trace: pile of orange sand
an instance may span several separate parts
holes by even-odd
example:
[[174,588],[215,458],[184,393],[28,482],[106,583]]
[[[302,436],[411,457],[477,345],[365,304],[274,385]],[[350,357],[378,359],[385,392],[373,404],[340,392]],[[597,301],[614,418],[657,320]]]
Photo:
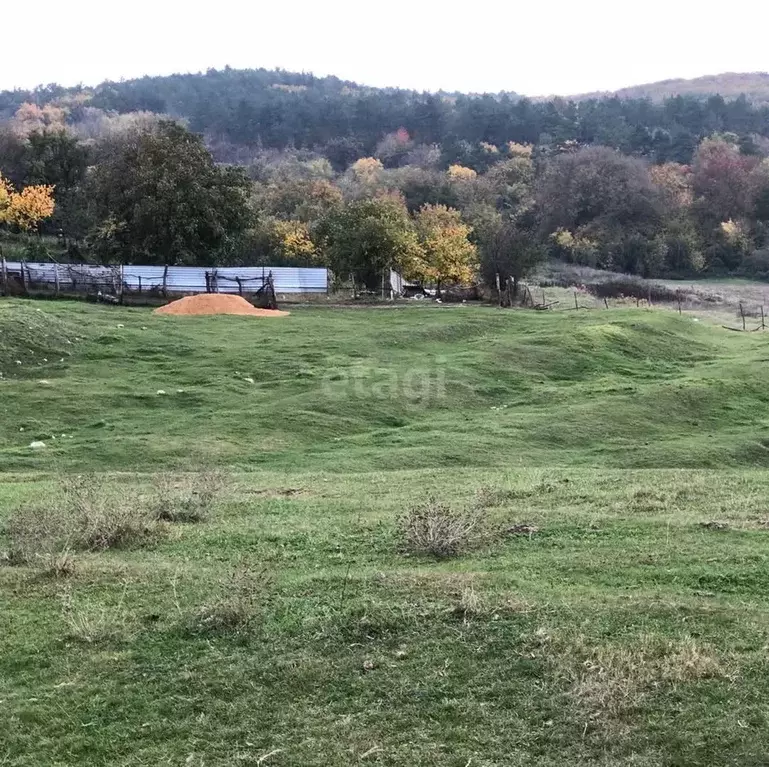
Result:
[[264,317],[283,317],[288,316],[289,312],[256,308],[241,296],[224,294],[200,294],[192,296],[188,296],[172,302],[155,310],[155,314],[182,315],[242,315]]

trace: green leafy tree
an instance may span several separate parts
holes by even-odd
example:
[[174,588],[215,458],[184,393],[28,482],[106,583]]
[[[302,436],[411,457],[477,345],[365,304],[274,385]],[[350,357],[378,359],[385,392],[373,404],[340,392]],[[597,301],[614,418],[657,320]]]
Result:
[[251,186],[241,169],[217,166],[200,138],[176,123],[160,122],[152,131],[130,133],[102,154],[103,159],[91,173],[89,194],[96,223],[91,232],[91,241],[95,251],[105,259],[119,258],[131,262],[178,264],[215,264],[247,227],[249,220],[248,193]]
[[384,274],[391,268],[402,268],[421,255],[415,229],[402,199],[395,195],[385,195],[376,197],[354,200],[331,211],[321,223],[318,232],[324,250],[326,262],[335,274],[342,279],[352,275],[357,282],[376,292],[380,287]]
[[514,296],[518,294],[520,283],[544,257],[545,251],[540,241],[536,216],[532,207],[520,211],[514,216],[487,207],[474,211],[474,235],[479,249],[481,278],[489,286],[494,288],[498,276],[502,287],[507,284],[508,279],[512,279]]
[[88,161],[88,150],[71,134],[62,128],[32,131],[27,138],[25,177],[30,184],[54,186],[56,190],[56,211],[43,230],[60,233],[66,245],[68,240],[80,240],[85,236],[89,225],[87,200],[83,188]]

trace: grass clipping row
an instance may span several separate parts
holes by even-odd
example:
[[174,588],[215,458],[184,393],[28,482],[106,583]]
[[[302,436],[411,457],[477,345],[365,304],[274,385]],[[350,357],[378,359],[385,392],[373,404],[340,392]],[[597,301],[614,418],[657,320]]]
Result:
[[199,294],[192,296],[188,296],[172,302],[155,310],[156,314],[185,316],[216,315],[237,315],[261,317],[286,317],[290,313],[285,311],[256,308],[241,296],[224,294]]

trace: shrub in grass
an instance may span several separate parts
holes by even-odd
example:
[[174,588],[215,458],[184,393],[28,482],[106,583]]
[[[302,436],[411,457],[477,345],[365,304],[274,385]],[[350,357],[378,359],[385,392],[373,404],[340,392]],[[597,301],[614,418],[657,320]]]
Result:
[[191,474],[177,474],[166,472],[156,475],[153,488],[154,494],[151,503],[152,515],[156,520],[172,522],[191,523],[201,522],[208,519],[213,508],[227,483],[227,477],[223,472],[212,470],[206,470]]
[[61,479],[57,492],[45,506],[39,503],[23,506],[12,515],[6,526],[6,533],[10,546],[5,559],[12,564],[35,564],[65,573],[70,552],[80,550],[96,551],[145,545],[156,540],[164,531],[134,494],[91,475]]
[[219,591],[211,601],[202,605],[185,618],[185,629],[193,635],[219,634],[244,634],[250,632],[260,620],[272,586],[272,579],[266,568],[257,568],[245,561],[240,561],[232,570],[228,577],[221,581]]
[[426,502],[412,507],[409,511],[398,520],[398,529],[404,550],[410,553],[428,555],[438,558],[446,558],[458,555],[480,544],[487,536],[487,531],[485,515],[481,509],[456,510],[430,497]]
[[630,297],[640,299],[651,299],[654,303],[673,302],[677,301],[678,292],[664,285],[629,276],[619,276],[613,279],[591,283],[586,286],[589,292],[599,298],[613,298]]

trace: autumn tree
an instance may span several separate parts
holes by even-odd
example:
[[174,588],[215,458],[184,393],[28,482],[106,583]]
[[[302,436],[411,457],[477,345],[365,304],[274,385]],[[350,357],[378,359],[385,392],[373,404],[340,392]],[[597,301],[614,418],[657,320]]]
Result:
[[152,131],[130,133],[114,144],[90,175],[89,193],[97,222],[91,232],[91,242],[102,259],[120,258],[128,262],[179,264],[214,264],[248,225],[250,214],[247,201],[250,184],[241,169],[217,166],[200,138],[176,123],[161,122]]
[[760,160],[756,157],[742,155],[738,146],[722,138],[705,139],[697,149],[692,166],[693,176],[693,186],[698,209],[712,227],[730,219],[740,219],[750,214],[752,205],[750,177],[752,171]]
[[367,183],[371,183],[377,180],[384,167],[382,163],[379,159],[371,157],[365,157],[356,161],[351,167],[352,174],[356,181]]
[[307,180],[301,179],[288,179],[281,182],[273,181],[266,184],[255,184],[252,196],[252,204],[258,213],[286,220],[294,219],[309,223],[318,221],[334,207],[342,203],[342,193],[334,184],[324,179]]
[[671,162],[651,167],[650,174],[653,183],[660,191],[663,202],[661,227],[659,236],[665,247],[665,257],[664,270],[673,274],[687,274],[700,271],[705,265],[702,239],[696,225],[693,214],[694,196],[692,168],[676,163]]
[[451,164],[447,171],[447,175],[451,180],[458,181],[465,181],[475,179],[477,176],[477,172],[471,168],[466,167],[458,164]]
[[0,175],[0,223],[5,223],[24,232],[36,231],[40,222],[52,216],[55,208],[52,186],[42,185],[33,185],[25,187],[20,191],[16,191],[11,184]]
[[34,132],[42,132],[50,129],[60,131],[65,128],[66,118],[66,111],[58,106],[49,103],[42,107],[34,103],[26,102],[19,107],[11,121],[12,129],[20,136],[25,137]]
[[385,135],[377,145],[374,154],[383,164],[384,166],[389,168],[398,166],[403,162],[414,145],[409,135],[408,131],[404,128],[400,128],[398,131]]
[[476,247],[468,238],[473,229],[462,220],[460,211],[441,205],[424,205],[416,215],[416,228],[421,248],[415,252],[415,256],[407,263],[406,276],[417,280],[436,284],[438,295],[445,284],[470,283],[476,278],[478,264],[478,255]]
[[322,241],[326,263],[338,277],[345,279],[351,274],[357,283],[364,285],[370,290],[376,291],[380,289],[383,278],[390,269],[401,269],[421,256],[415,229],[402,199],[395,195],[381,195],[376,197],[354,200],[343,206],[332,210],[319,226],[319,237]]

